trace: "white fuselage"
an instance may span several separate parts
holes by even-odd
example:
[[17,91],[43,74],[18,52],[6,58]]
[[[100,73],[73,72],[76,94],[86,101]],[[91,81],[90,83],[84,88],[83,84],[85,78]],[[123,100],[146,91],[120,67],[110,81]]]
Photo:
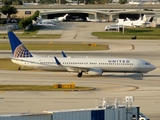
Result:
[[116,24],[119,25],[130,26],[128,27],[132,26],[141,26],[145,24],[145,21],[141,20],[137,20],[133,21],[129,20],[120,19],[117,21],[120,21]]
[[21,66],[25,66],[30,67],[35,69],[52,70],[74,71],[73,68],[89,69],[96,68],[103,70],[101,71],[104,72],[122,72],[141,73],[146,73],[150,71],[155,69],[155,66],[144,60],[135,59],[119,58],[58,58],[58,59],[61,64],[61,66],[57,65],[57,64],[54,58],[48,57],[33,57],[29,58],[17,58],[12,59],[13,62],[20,65]]

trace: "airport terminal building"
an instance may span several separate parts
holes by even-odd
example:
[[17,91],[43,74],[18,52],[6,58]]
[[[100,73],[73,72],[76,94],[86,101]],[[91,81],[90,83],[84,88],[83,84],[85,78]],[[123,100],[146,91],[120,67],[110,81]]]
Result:
[[133,96],[126,96],[125,99],[125,104],[120,104],[116,98],[114,102],[108,101],[107,101],[104,97],[102,101],[96,101],[97,106],[96,108],[82,109],[67,110],[55,111],[43,111],[43,113],[41,114],[28,114],[30,113],[15,115],[17,114],[7,115],[0,115],[0,120],[139,120],[140,108],[139,106],[132,106],[132,103],[134,100]]

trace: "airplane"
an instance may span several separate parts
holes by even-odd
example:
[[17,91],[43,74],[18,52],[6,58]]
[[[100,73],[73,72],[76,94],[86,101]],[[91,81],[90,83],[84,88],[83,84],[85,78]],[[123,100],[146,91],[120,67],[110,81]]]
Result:
[[148,72],[153,70],[157,68],[156,67],[148,62],[144,60],[136,59],[132,58],[100,58],[96,57],[92,58],[73,58],[63,57],[59,58],[55,57],[45,57],[36,55],[31,53],[22,43],[15,34],[11,31],[9,31],[8,34],[9,39],[11,48],[12,50],[12,55],[11,60],[12,62],[21,66],[24,66],[36,69],[47,70],[53,70],[74,72],[78,73],[77,76],[80,77],[84,74],[83,73],[91,75],[101,75],[105,72],[112,72],[131,73],[140,73],[140,74],[143,78],[143,73],[148,73]]
[[100,20],[98,19],[91,19],[87,17],[86,16],[86,20],[90,22],[100,22]]
[[142,3],[138,2],[130,1],[132,2],[128,2],[128,4],[133,5],[138,5]]
[[58,16],[57,21],[62,21],[66,20],[66,16],[67,18],[68,14],[63,15],[65,16],[59,17]]
[[138,20],[132,21],[128,18],[127,17],[127,21],[131,21],[133,26],[138,26],[138,27],[144,24],[145,25],[152,23],[153,20],[155,16],[150,16],[147,20],[146,15],[143,15],[143,18],[140,16]]
[[144,1],[138,2],[134,2],[133,0],[127,3],[130,5],[135,5],[139,6],[143,4],[155,4],[155,2],[150,2],[152,1],[148,2],[142,2]]
[[43,19],[40,15],[38,18],[37,16],[37,21],[40,23],[49,23],[56,24],[55,21],[56,23],[55,19]]
[[55,22],[62,21],[66,20],[66,16],[67,18],[68,14],[63,15],[65,16],[58,17],[54,19],[43,19],[41,16],[37,17],[37,21],[38,20],[41,22],[51,22],[55,24]]
[[42,22],[44,23],[37,22],[34,20],[32,20],[32,25],[36,26],[47,27],[55,27],[56,25],[51,22]]
[[117,25],[122,25],[132,27],[130,26],[139,27],[143,25],[146,25],[151,24],[155,16],[152,16],[147,19],[146,20],[146,16],[144,14],[143,19],[142,19],[141,15],[138,20],[131,20],[128,18],[125,19],[127,20],[122,19],[118,19],[118,21]]

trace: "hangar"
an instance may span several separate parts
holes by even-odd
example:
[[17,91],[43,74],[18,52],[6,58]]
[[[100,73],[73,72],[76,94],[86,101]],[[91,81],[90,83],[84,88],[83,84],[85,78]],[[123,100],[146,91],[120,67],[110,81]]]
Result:
[[113,21],[114,19],[121,18],[125,19],[127,17],[133,20],[134,20],[138,19],[140,15],[148,14],[148,16],[153,15],[151,16],[156,15],[152,12],[154,11],[149,11],[141,10],[140,12],[134,9],[129,10],[125,9],[117,10],[97,9],[57,9],[55,10],[45,10],[40,12],[40,16],[42,16],[42,18],[47,19],[54,19],[54,18],[62,16],[66,14],[66,13],[70,14],[68,15],[66,21],[73,21],[77,19],[78,18],[80,18],[84,20],[82,21],[86,21],[86,17],[89,17],[91,19],[97,19],[109,21]]
[[96,19],[96,18],[100,19],[104,19],[107,21],[113,21],[114,19],[121,18],[126,18],[126,16],[130,18],[138,19],[140,14],[146,14],[150,15],[151,14],[156,16],[155,19],[159,19],[158,21],[160,21],[160,12],[159,6],[158,4],[150,5],[142,4],[144,5],[128,5],[126,4],[125,6],[120,4],[105,4],[103,5],[69,5],[71,6],[63,5],[43,5],[25,6],[16,6],[19,12],[16,15],[17,18],[22,18],[27,17],[34,14],[35,11],[39,10],[40,12],[40,16],[41,16],[46,19],[51,19],[62,16],[67,13],[69,14],[68,19],[74,20],[78,18],[83,18],[81,19],[86,20],[86,17],[88,17],[91,19]]
[[108,12],[99,10],[89,9],[91,10],[87,9],[88,10],[84,9],[64,9],[60,10],[51,10],[40,12],[40,16],[41,16],[46,19],[53,19],[53,18],[62,16],[67,13],[70,15],[67,17],[69,21],[69,19],[73,20],[77,18],[83,18],[81,19],[86,20],[86,17],[88,17],[92,19],[98,19],[96,18],[104,19],[108,18],[110,16]]

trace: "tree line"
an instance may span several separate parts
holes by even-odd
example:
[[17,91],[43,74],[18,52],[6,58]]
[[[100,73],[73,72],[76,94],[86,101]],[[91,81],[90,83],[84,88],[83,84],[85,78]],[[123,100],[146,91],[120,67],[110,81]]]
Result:
[[[17,8],[16,8],[13,6],[8,4],[9,1],[10,2],[9,0],[8,1],[6,0],[7,2],[7,3],[3,4],[4,5],[0,8],[0,12],[2,12],[5,16],[6,14],[6,22],[0,23],[3,24],[8,23],[11,19],[11,15],[13,14],[17,14],[18,12]],[[32,21],[32,20],[36,20],[39,15],[39,11],[38,10],[31,16],[27,17],[20,20],[19,25],[21,28],[21,29],[25,29],[28,25],[31,25]]]

